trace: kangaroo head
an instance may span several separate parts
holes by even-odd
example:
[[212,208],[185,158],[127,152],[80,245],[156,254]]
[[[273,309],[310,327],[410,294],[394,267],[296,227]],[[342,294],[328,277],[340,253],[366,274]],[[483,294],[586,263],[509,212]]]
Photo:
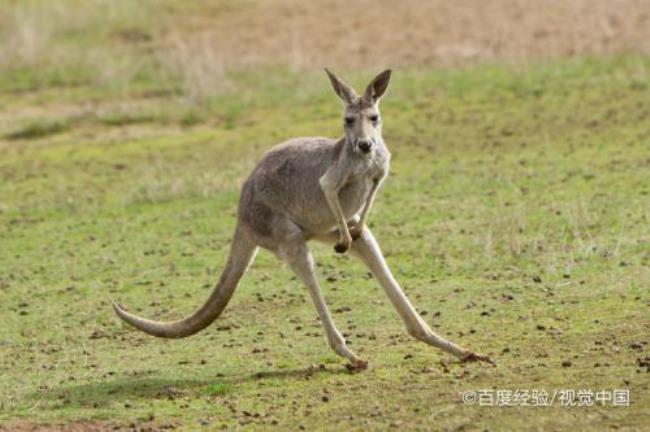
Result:
[[381,119],[378,106],[379,101],[387,89],[391,74],[391,70],[385,70],[375,77],[368,85],[363,95],[359,96],[354,89],[327,69],[325,69],[334,90],[344,103],[343,118],[346,143],[352,146],[353,151],[362,154],[370,154],[381,139]]

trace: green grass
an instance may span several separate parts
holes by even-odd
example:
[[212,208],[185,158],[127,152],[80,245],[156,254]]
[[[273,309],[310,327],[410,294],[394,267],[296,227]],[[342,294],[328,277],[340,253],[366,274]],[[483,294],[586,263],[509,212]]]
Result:
[[[637,360],[649,355],[650,305],[649,234],[650,111],[649,58],[632,56],[606,59],[579,59],[515,69],[488,65],[464,70],[397,70],[383,106],[385,138],[394,156],[391,174],[369,219],[395,274],[426,321],[453,340],[491,355],[499,366],[460,365],[447,355],[409,338],[394,311],[360,263],[314,244],[320,278],[336,323],[358,353],[371,362],[368,371],[350,375],[328,347],[308,295],[296,279],[268,253],[262,251],[222,317],[200,335],[184,340],[158,340],[132,331],[114,318],[109,304],[113,298],[146,316],[171,319],[187,314],[204,300],[223,265],[233,227],[239,186],[264,151],[286,137],[339,134],[339,106],[324,76],[272,71],[237,79],[234,90],[199,105],[185,106],[172,94],[155,96],[169,105],[154,112],[150,105],[88,117],[58,130],[43,126],[20,129],[27,139],[0,142],[0,422],[106,421],[117,424],[146,421],[175,424],[183,429],[246,425],[256,428],[362,430],[395,427],[402,429],[577,429],[644,428],[650,417],[649,374]],[[631,407],[492,408],[463,405],[460,392],[484,389],[541,389],[549,392],[562,389],[630,389]],[[12,96],[8,103],[16,107],[52,102],[57,92],[47,88]],[[102,95],[80,86],[56,101],[65,105]],[[62,113],[34,124],[53,125],[69,116]],[[359,85],[371,75],[357,71],[350,80]]]
[[5,138],[9,140],[31,139],[42,138],[50,135],[59,134],[71,128],[69,122],[56,120],[54,121],[41,121],[37,120],[31,122],[12,132],[6,134]]

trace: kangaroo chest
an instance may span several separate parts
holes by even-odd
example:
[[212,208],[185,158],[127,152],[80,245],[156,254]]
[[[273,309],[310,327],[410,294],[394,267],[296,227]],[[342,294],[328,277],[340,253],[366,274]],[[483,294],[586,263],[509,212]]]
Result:
[[339,193],[339,199],[343,212],[348,219],[356,214],[362,209],[372,190],[377,182],[381,181],[388,171],[388,157],[382,154],[380,154],[370,159],[361,161],[352,170],[345,185],[341,189]]

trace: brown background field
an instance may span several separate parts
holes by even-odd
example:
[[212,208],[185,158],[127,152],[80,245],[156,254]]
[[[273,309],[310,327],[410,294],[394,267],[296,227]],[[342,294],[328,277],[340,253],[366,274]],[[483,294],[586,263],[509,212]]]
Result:
[[194,15],[186,21],[181,32],[171,32],[170,41],[197,47],[210,47],[226,66],[289,65],[296,68],[308,68],[331,64],[346,67],[368,67],[388,65],[453,65],[493,60],[526,61],[533,59],[563,57],[575,55],[650,51],[650,0],[490,0],[427,1],[413,0],[392,1],[388,0],[324,0],[308,1],[291,0],[282,2],[274,1],[250,2],[244,7],[229,8],[222,5]]
[[312,0],[258,0],[201,2],[187,1],[180,2],[143,0],[135,4],[125,0],[105,1],[17,2],[0,0],[0,70],[65,68],[79,70],[96,69],[99,83],[128,81],[149,60],[168,73],[180,73],[197,80],[224,72],[250,67],[279,66],[300,70],[320,68],[325,65],[341,68],[365,68],[417,66],[452,66],[487,62],[518,62],[571,56],[650,52],[650,0],[456,0],[400,0]]
[[[214,96],[251,87],[241,82],[233,85],[233,77],[243,72],[272,67],[287,68],[293,71],[318,72],[326,65],[342,73],[347,69],[377,70],[384,67],[456,67],[488,62],[524,66],[528,63],[574,56],[650,53],[650,0],[460,0],[456,1],[322,0],[305,1],[291,0],[154,1],[100,0],[47,2],[41,1],[19,2],[0,0],[0,71],[8,73],[0,76],[0,136],[11,132],[21,123],[53,115],[76,116],[137,109],[138,97],[154,94],[179,94],[192,103],[205,101]],[[77,87],[81,85],[98,90],[103,94],[90,105],[87,98],[40,98],[38,103],[26,104],[2,91],[37,91],[50,87]]]

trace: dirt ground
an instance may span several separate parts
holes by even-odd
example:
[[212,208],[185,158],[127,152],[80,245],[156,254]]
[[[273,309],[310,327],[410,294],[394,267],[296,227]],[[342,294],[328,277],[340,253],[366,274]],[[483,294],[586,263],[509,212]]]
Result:
[[0,425],[0,432],[96,432],[119,431],[142,432],[150,432],[176,429],[177,425],[170,422],[165,423],[157,422],[146,422],[119,424],[108,422],[96,422],[87,421],[62,423],[44,424],[34,423],[25,421],[13,422],[6,425]]
[[297,69],[333,65],[341,67],[374,67],[388,65],[440,65],[447,66],[488,61],[524,62],[537,59],[631,52],[650,53],[650,0],[491,0],[426,1],[414,0],[361,0],[352,2],[344,0],[324,0],[308,1],[290,0],[281,2],[262,1],[227,7],[221,3],[211,8],[202,7],[199,13],[191,14],[180,27],[170,26],[170,41],[179,45],[209,48],[225,66],[288,65]]

